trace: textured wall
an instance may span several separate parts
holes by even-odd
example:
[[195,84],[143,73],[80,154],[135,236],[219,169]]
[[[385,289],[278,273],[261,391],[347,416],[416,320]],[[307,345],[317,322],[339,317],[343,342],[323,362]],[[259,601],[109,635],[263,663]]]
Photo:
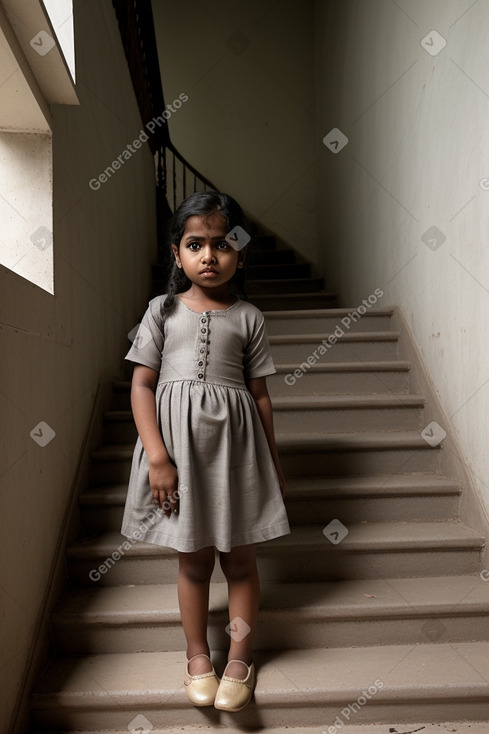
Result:
[[[53,110],[54,223],[54,296],[0,267],[1,312],[0,329],[2,361],[0,385],[1,441],[0,504],[2,559],[0,574],[2,643],[0,731],[7,731],[40,611],[60,529],[98,382],[120,376],[128,343],[127,335],[148,302],[151,264],[156,254],[153,161],[147,146],[136,151],[100,189],[94,191],[88,184],[138,136],[141,124],[112,6],[110,2],[83,1],[75,18],[75,38],[79,107],[56,106]],[[30,437],[30,431],[43,421],[56,434],[44,447]],[[53,434],[44,426],[34,432],[43,441]]]
[[[320,250],[320,262],[330,285],[338,289],[342,305],[355,306],[379,287],[386,293],[378,306],[399,304],[405,312],[441,401],[450,419],[485,503],[489,507],[489,459],[487,447],[489,404],[489,353],[486,322],[489,303],[489,258],[487,247],[489,192],[489,49],[487,42],[489,3],[454,0],[401,1],[379,0],[325,0],[317,3],[317,108],[316,149],[320,165],[318,171],[318,238],[324,243]],[[335,127],[349,139],[344,148],[324,145],[321,140]]]

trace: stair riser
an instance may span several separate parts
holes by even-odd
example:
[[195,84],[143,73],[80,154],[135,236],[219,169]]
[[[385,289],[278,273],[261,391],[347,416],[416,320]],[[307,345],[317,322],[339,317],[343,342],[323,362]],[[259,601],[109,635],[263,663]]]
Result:
[[[393,371],[343,372],[316,372],[308,371],[301,375],[300,379],[295,379],[291,370],[285,372],[281,372],[267,377],[267,385],[271,396],[299,396],[341,394],[380,394],[387,393],[408,394],[410,388],[408,372]],[[129,405],[129,397],[126,403],[121,403],[121,409],[127,409]]]
[[280,279],[309,278],[311,275],[311,266],[307,263],[275,263],[267,265],[258,263],[253,265],[248,265],[246,275],[250,279]]
[[[154,705],[132,702],[114,702],[109,710],[104,709],[101,702],[100,707],[77,709],[73,705],[58,703],[51,708],[36,710],[35,717],[38,729],[46,731],[98,731],[108,729],[124,731],[137,714],[143,714],[155,729],[160,728],[164,731],[169,727],[195,726],[214,727],[213,732],[221,728],[223,723],[232,726],[251,727],[252,731],[265,731],[272,727],[282,727],[281,731],[291,727],[318,726],[321,732],[326,732],[345,708],[363,694],[356,691],[354,697],[346,701],[342,699],[320,701],[311,695],[310,700],[305,692],[303,706],[290,705],[284,698],[282,705],[266,705],[267,691],[261,692],[258,684],[254,699],[242,712],[228,715],[209,706],[201,710],[186,701],[183,685],[177,694],[169,695],[167,700],[155,700]],[[412,698],[408,701],[381,701],[380,692],[351,715],[350,723],[361,724],[372,723],[390,725],[398,724],[402,733],[402,722],[411,721],[443,722],[448,721],[480,721],[486,719],[489,701],[465,698],[461,701],[454,701],[440,695],[430,701]],[[371,681],[375,681],[375,665]]]
[[249,266],[260,265],[271,265],[293,263],[295,262],[295,254],[293,250],[264,250],[258,251],[254,250],[249,252],[247,255],[247,261]]
[[[360,363],[387,360],[395,360],[398,356],[398,344],[396,340],[367,342],[369,341],[351,342],[340,340],[329,347],[325,353],[321,355],[318,350],[320,343],[314,342],[304,342],[285,344],[277,344],[271,343],[272,356],[275,364],[293,364],[300,368],[302,373],[298,379],[302,379],[303,374],[309,371],[309,364],[306,358],[311,357],[310,362],[314,360],[314,364],[346,362]],[[316,349],[317,359],[313,356]]]
[[[274,423],[277,433],[286,433],[293,425],[295,433],[319,432],[323,433],[386,430],[422,430],[426,424],[423,416],[424,412],[418,408],[403,407],[399,408],[328,409],[274,410]],[[121,420],[119,421],[109,421],[104,424],[104,441],[108,444],[134,444],[137,439],[137,431],[133,421]]]
[[[441,469],[440,464],[441,459],[439,449],[423,449],[377,450],[361,451],[350,449],[338,451],[309,452],[305,450],[291,453],[286,451],[280,452],[282,467],[287,477],[314,476],[347,476],[367,474],[396,474],[400,472],[437,472]],[[118,461],[93,461],[92,468],[92,482],[96,484],[128,483],[131,464],[130,460]]]
[[328,315],[304,318],[269,317],[265,314],[268,335],[315,334],[334,334],[336,329],[338,336],[342,333],[384,331],[391,330],[391,315],[377,316],[366,314],[358,318],[354,315]]
[[281,453],[281,465],[286,477],[292,478],[304,476],[348,476],[378,474],[396,474],[400,472],[436,472],[440,470],[440,452],[435,449],[375,450],[361,451],[347,450],[340,452],[331,450],[320,453]]
[[[436,551],[431,550],[379,552],[364,551],[360,552],[341,553],[324,537],[324,543],[316,547],[291,549],[287,553],[259,550],[259,569],[261,582],[288,582],[327,581],[366,578],[400,578],[473,573],[477,572],[480,550],[459,548]],[[69,566],[71,579],[82,586],[133,584],[175,583],[178,573],[177,555],[155,556],[137,557],[124,556],[99,578],[94,572],[104,563],[105,559],[82,560],[70,559]],[[220,569],[214,571],[215,580],[224,582],[224,577]]]
[[[488,639],[489,631],[489,615],[485,614],[454,617],[436,617],[440,627],[431,627],[434,618],[420,614],[413,619],[399,618],[387,618],[370,621],[364,618],[332,621],[304,616],[298,617],[292,612],[277,612],[261,609],[260,619],[253,646],[254,650],[312,649],[331,647],[355,647],[397,644],[425,644],[429,642],[459,642]],[[185,638],[181,623],[158,624],[145,622],[140,626],[118,625],[104,626],[95,623],[89,626],[62,626],[54,624],[54,640],[58,653],[70,655],[102,654],[132,652],[179,651],[185,649]],[[224,613],[209,615],[209,644],[212,650],[228,650],[230,638],[224,630],[230,618]]]
[[[341,517],[345,523],[405,521],[436,521],[457,518],[458,497],[448,496],[434,496],[436,497],[376,498],[355,498],[349,499],[333,498],[309,499],[285,499],[290,524],[299,525],[318,524],[318,518],[323,518],[326,524],[328,518]],[[95,508],[82,508],[83,527],[90,533],[104,533],[114,531],[119,532],[122,524],[123,506],[111,506]]]
[[293,293],[313,293],[319,291],[323,288],[324,284],[322,278],[310,278],[302,280],[250,280],[245,283],[246,292],[249,296],[263,294],[283,294],[284,292]]
[[335,296],[327,293],[293,294],[277,294],[270,297],[266,294],[256,295],[249,293],[250,301],[263,311],[272,310],[291,310],[304,309],[327,308],[333,308],[337,307],[337,301]]
[[277,433],[286,433],[293,425],[295,433],[320,432],[318,433],[392,430],[396,431],[411,430],[423,430],[426,424],[423,410],[418,408],[404,407],[400,408],[354,408],[348,409],[342,408],[334,409],[274,410],[274,422]]

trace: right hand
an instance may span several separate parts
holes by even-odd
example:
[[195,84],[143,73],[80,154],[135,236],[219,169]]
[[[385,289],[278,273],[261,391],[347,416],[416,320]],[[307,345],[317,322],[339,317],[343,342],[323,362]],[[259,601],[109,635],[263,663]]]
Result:
[[177,513],[179,508],[178,491],[178,473],[176,468],[169,462],[163,463],[150,463],[149,468],[149,480],[154,503],[163,510],[164,514],[169,518],[173,512]]

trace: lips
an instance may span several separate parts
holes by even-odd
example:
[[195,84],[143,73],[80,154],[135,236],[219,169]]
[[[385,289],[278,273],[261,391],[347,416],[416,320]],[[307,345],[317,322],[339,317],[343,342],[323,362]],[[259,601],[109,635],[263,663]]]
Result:
[[205,269],[201,271],[200,270],[200,274],[212,273],[217,274],[217,271],[207,268],[209,269]]

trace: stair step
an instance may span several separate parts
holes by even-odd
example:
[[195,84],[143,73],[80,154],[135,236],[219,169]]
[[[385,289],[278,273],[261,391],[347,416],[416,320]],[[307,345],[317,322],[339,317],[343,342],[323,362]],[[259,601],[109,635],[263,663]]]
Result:
[[[420,734],[459,734],[486,734],[489,730],[489,723],[485,721],[476,722],[464,720],[438,723],[408,722],[396,722],[399,734],[412,734],[416,732]],[[224,731],[228,734],[243,734],[243,729],[239,727],[219,725],[219,728],[213,730],[208,726],[203,725],[167,727],[163,729],[153,727],[149,729],[150,721],[142,719],[139,732],[144,724],[152,734],[205,734],[205,732]],[[321,730],[321,734],[343,734],[386,734],[395,730],[391,728],[380,729],[378,724],[370,725],[352,725],[344,724],[341,729],[330,725],[330,731],[326,728]],[[266,727],[267,734],[292,734],[318,734],[318,727],[287,726],[285,731],[283,725],[278,727]],[[110,734],[127,734],[128,728],[122,730],[111,730]],[[87,734],[87,729],[83,732],[75,732],[71,731],[57,734]],[[94,734],[108,734],[100,731]]]
[[281,249],[259,250],[253,249],[246,256],[246,260],[249,265],[264,265],[279,264],[296,263],[296,253],[291,249]]
[[318,309],[284,310],[265,311],[268,336],[298,334],[302,335],[309,334],[334,334],[336,329],[338,335],[343,332],[373,331],[377,330],[388,331],[391,327],[391,321],[393,313],[393,308],[378,308],[370,307],[363,315],[353,310],[332,308],[328,309]]
[[[356,646],[475,640],[486,638],[489,631],[489,585],[477,575],[397,579],[366,579],[328,583],[299,583],[269,584],[261,591],[260,622],[254,642],[255,650],[288,649],[308,649],[341,645]],[[186,649],[178,603],[176,584],[158,585],[122,586],[76,589],[71,590],[59,604],[51,620],[57,651],[64,654],[176,651]],[[226,650],[230,642],[224,629],[229,621],[227,603],[227,584],[216,582],[211,584],[209,627],[209,642],[213,650]]]
[[249,293],[249,300],[264,312],[271,309],[290,310],[296,310],[302,308],[309,309],[335,307],[337,306],[337,294],[319,290],[315,292],[285,293],[273,293],[253,294]]
[[[367,394],[378,393],[405,394],[409,392],[409,384],[410,362],[392,360],[380,362],[345,362],[317,363],[300,372],[300,377],[294,376],[294,370],[298,368],[298,364],[275,364],[276,374],[266,377],[270,396],[293,395]],[[113,408],[117,410],[130,409],[130,381],[118,381],[114,386]]]
[[[286,507],[291,524],[315,524],[319,518],[331,516],[335,512],[342,517],[345,523],[366,521],[373,522],[406,520],[411,521],[418,520],[431,521],[456,518],[462,485],[455,480],[437,475],[428,474],[424,475],[383,475],[367,477],[337,477],[333,479],[325,477],[290,479],[287,483]],[[79,496],[84,528],[91,533],[120,531],[127,492],[127,484],[120,484],[97,487],[91,487]]]
[[[256,653],[257,681],[254,699],[244,711],[227,717],[211,707],[202,711],[188,704],[182,685],[184,660],[184,652],[121,653],[57,659],[39,680],[32,702],[37,726],[46,729],[128,729],[138,712],[154,727],[207,724],[216,727],[224,720],[247,727],[300,726],[320,726],[325,730],[335,723],[346,723],[343,713],[348,712],[358,724],[383,723],[390,724],[410,720],[446,721],[447,719],[480,720],[486,716],[489,699],[489,641],[449,643],[274,651]],[[216,658],[217,673],[222,674],[223,663]]]
[[255,280],[274,280],[291,279],[295,280],[300,279],[309,279],[311,276],[311,264],[302,262],[291,262],[293,263],[246,264],[246,287],[249,282]]
[[[363,523],[351,524],[346,528],[337,517],[323,518],[320,526],[294,526],[291,534],[258,545],[260,577],[264,582],[305,581],[320,581],[359,578],[434,576],[452,573],[461,575],[477,571],[484,540],[477,532],[455,521],[406,523],[400,522]],[[115,585],[133,583],[152,584],[156,578],[163,583],[170,583],[177,577],[177,552],[169,548],[127,539],[117,533],[108,533],[79,540],[67,549],[71,577],[81,584]],[[323,529],[332,522],[346,535],[338,542],[331,542],[323,533]],[[221,570],[215,569],[216,580],[224,580]]]
[[307,278],[251,279],[247,279],[245,287],[247,293],[251,296],[252,294],[256,295],[263,294],[299,293],[321,291],[324,287],[324,280],[321,278],[313,278],[309,277]]
[[412,472],[427,472],[440,473],[441,445],[432,448],[417,431],[376,432],[343,433],[277,434],[276,439],[281,459],[281,464],[286,477],[291,478],[299,476],[332,476],[381,474],[392,474]]
[[376,331],[372,332],[348,332],[338,338],[331,334],[324,333],[301,335],[271,335],[269,339],[274,363],[285,363],[296,362],[300,365],[303,372],[307,372],[310,362],[314,364],[321,362],[357,362],[383,360],[395,360],[398,355],[398,347],[399,333],[392,331]]
[[253,233],[252,238],[253,252],[259,252],[265,250],[272,251],[276,249],[276,237],[273,235],[262,235]]
[[[423,418],[424,398],[416,395],[385,395],[299,396],[284,396],[272,398],[275,428],[277,432],[283,432],[292,424],[297,433],[324,432],[383,430],[422,430],[426,424]],[[109,410],[104,413],[104,442],[109,443],[136,443],[137,433],[131,410]]]
[[396,394],[409,392],[410,362],[392,360],[390,361],[364,362],[320,362],[302,367],[297,364],[275,364],[276,373],[267,377],[267,385],[271,396],[290,395],[310,395],[387,393]]
[[423,429],[427,423],[423,419],[424,397],[415,395],[385,395],[297,396],[290,396],[273,397],[272,402],[277,433],[283,433],[293,424],[295,433],[321,432],[326,433],[385,430],[399,431]]
[[[440,473],[440,444],[436,447],[430,446],[417,431],[399,431],[393,432],[375,431],[354,433],[312,433],[276,434],[276,441],[285,475],[289,478],[299,476],[332,476],[358,474],[396,474],[400,472],[427,472]],[[128,482],[134,448],[133,444],[118,445],[107,445],[92,451],[92,482],[97,485]]]

